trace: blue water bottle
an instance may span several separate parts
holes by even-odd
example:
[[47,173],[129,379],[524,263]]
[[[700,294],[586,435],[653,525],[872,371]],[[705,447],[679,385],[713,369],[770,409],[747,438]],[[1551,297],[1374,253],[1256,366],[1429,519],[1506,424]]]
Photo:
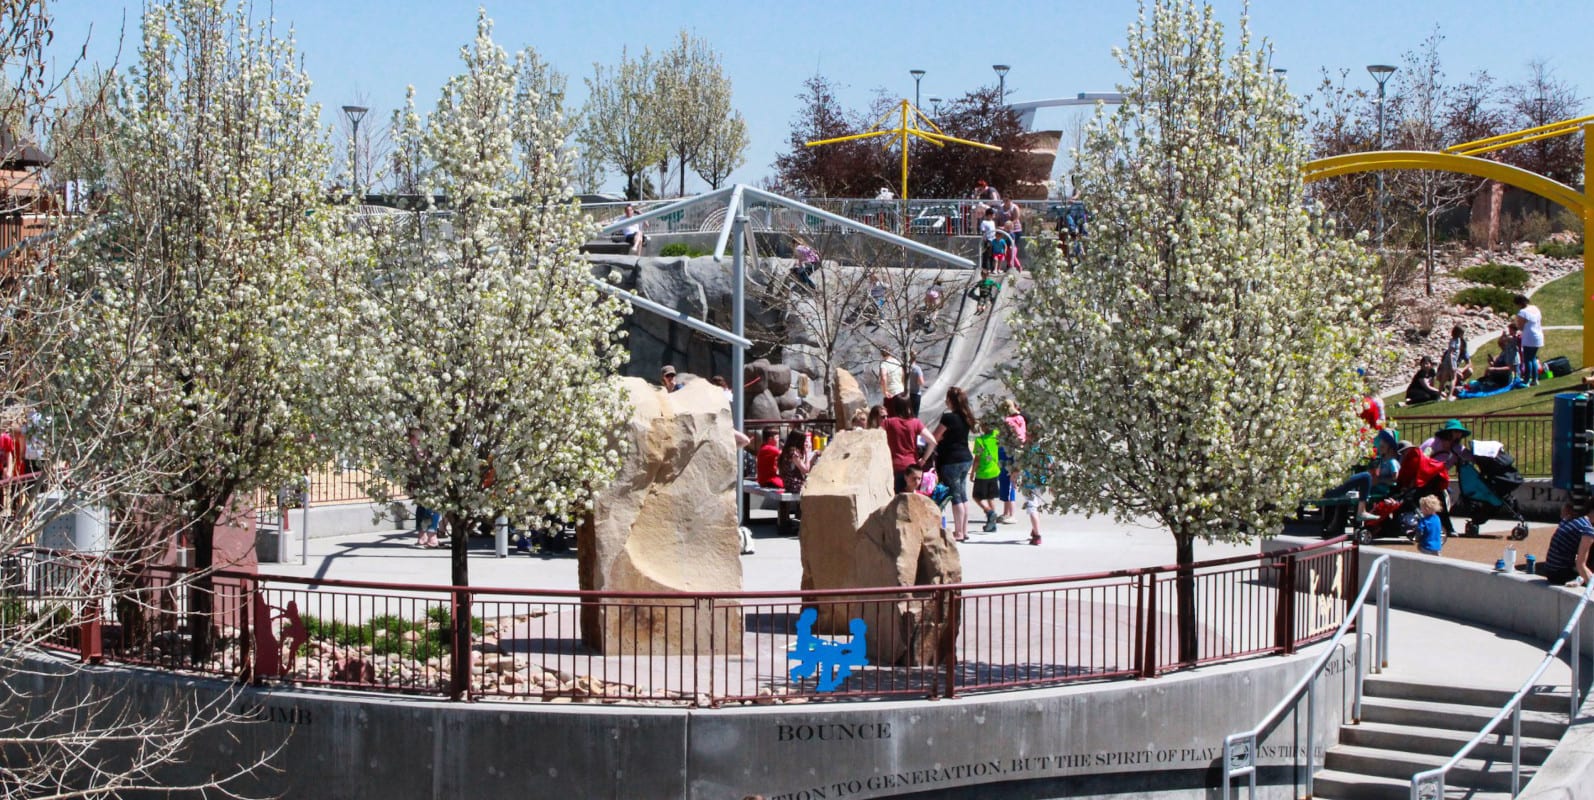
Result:
[[1526,557],[1526,573],[1530,575],[1536,574],[1536,557],[1529,553]]

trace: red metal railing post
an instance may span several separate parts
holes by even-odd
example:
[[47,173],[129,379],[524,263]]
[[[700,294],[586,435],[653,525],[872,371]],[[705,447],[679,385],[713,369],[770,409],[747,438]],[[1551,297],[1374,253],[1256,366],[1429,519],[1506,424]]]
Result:
[[450,593],[451,620],[453,624],[450,666],[450,698],[455,701],[468,700],[471,674],[471,613],[470,591],[466,589],[456,589]]
[[944,615],[944,624],[940,645],[946,683],[943,695],[948,699],[956,697],[957,643],[961,623],[962,591],[941,589],[937,591],[937,597],[945,604]]
[[82,663],[100,663],[103,659],[101,614],[98,599],[91,599],[85,603],[80,617],[78,649]]
[[1275,630],[1275,648],[1286,655],[1295,651],[1294,627],[1296,587],[1296,563],[1294,555],[1285,555],[1280,563],[1277,587]]
[[1154,678],[1157,673],[1157,649],[1158,645],[1157,626],[1158,603],[1157,598],[1157,577],[1154,572],[1144,576],[1146,580],[1143,586],[1145,600],[1142,607],[1146,610],[1138,624],[1143,624],[1144,641],[1139,668],[1139,678]]
[[[257,603],[261,602],[258,580],[247,578],[241,582],[241,597],[238,614],[240,656],[239,663],[239,680],[245,683],[257,683],[262,682],[257,670],[259,642],[256,629]],[[290,661],[295,658],[296,653],[289,653],[287,657]]]

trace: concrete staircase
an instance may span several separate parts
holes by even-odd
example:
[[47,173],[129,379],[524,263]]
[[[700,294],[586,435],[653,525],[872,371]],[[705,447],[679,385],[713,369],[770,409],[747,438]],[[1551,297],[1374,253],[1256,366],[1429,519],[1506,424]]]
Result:
[[[1313,797],[1328,800],[1409,800],[1411,778],[1417,773],[1440,766],[1464,745],[1510,698],[1510,691],[1431,685],[1369,675],[1364,684],[1363,719],[1360,725],[1345,724],[1340,730],[1340,744],[1325,753],[1323,769],[1315,774]],[[1511,797],[1511,723],[1509,717],[1447,775],[1446,797],[1480,800]],[[1526,699],[1522,716],[1521,784],[1524,788],[1565,731],[1568,700],[1565,688],[1539,693]]]

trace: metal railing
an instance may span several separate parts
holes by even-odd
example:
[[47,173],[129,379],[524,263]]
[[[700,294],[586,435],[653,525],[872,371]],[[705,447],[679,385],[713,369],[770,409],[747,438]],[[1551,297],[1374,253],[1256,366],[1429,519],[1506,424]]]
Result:
[[[983,209],[980,201],[966,198],[926,198],[901,200],[862,198],[802,198],[803,203],[884,230],[900,232],[906,228],[910,233],[928,236],[977,236]],[[798,212],[771,204],[750,200],[747,204],[749,220],[754,230],[787,232],[814,237],[832,231],[835,227],[818,216]],[[700,232],[718,232],[725,222],[723,205],[706,203],[699,206],[684,208],[663,218],[649,221],[644,227],[649,234]],[[1056,200],[1015,200],[1026,232],[1055,228],[1057,215],[1069,204]],[[582,209],[601,225],[623,218],[627,202],[583,204]],[[641,213],[677,199],[632,202]]]
[[1537,681],[1558,657],[1562,647],[1571,642],[1570,662],[1571,674],[1568,709],[1568,723],[1575,721],[1580,705],[1580,642],[1577,631],[1594,588],[1592,583],[1583,593],[1558,637],[1548,649],[1540,663],[1505,704],[1478,732],[1441,766],[1417,774],[1411,779],[1410,800],[1439,800],[1445,795],[1447,775],[1510,715],[1511,723],[1511,798],[1520,793],[1522,706],[1528,695],[1538,690]]
[[[1473,440],[1494,440],[1502,442],[1515,460],[1515,468],[1525,476],[1549,476],[1551,467],[1552,431],[1552,414],[1546,413],[1497,414],[1458,417],[1469,429]],[[1400,432],[1401,438],[1419,444],[1434,433],[1448,420],[1457,417],[1421,415],[1399,415],[1389,423]]]
[[[1357,578],[1355,545],[1341,539],[1272,554],[1244,556],[1196,564],[1013,581],[863,589],[676,594],[421,586],[215,572],[207,588],[188,570],[170,567],[98,572],[110,583],[101,600],[78,602],[65,613],[53,598],[64,585],[83,596],[71,572],[105,569],[101,562],[32,551],[9,557],[0,570],[0,603],[23,615],[70,614],[52,647],[97,658],[249,681],[455,697],[711,706],[821,700],[931,697],[1157,674],[1203,664],[1290,651],[1328,636],[1345,612]],[[791,669],[815,643],[844,644],[854,625],[862,624],[865,662],[833,689]],[[1196,650],[1181,653],[1174,619],[1186,591]],[[196,620],[208,626],[207,648],[193,643]],[[206,615],[194,614],[195,593],[206,593]],[[811,636],[800,622],[813,613]]]
[[1307,672],[1275,707],[1271,709],[1254,728],[1225,737],[1223,745],[1222,797],[1227,800],[1232,797],[1233,779],[1240,776],[1248,779],[1248,798],[1256,797],[1256,763],[1259,741],[1284,715],[1297,707],[1303,695],[1307,699],[1305,797],[1313,797],[1312,785],[1317,763],[1316,744],[1317,686],[1319,677],[1334,657],[1341,642],[1350,630],[1356,631],[1358,638],[1355,661],[1353,719],[1359,721],[1362,713],[1363,681],[1366,671],[1366,648],[1360,640],[1365,629],[1363,618],[1368,596],[1377,589],[1377,628],[1373,643],[1376,652],[1374,673],[1388,666],[1388,619],[1390,604],[1390,556],[1384,555],[1373,562],[1368,574],[1377,578],[1364,583],[1322,653]]

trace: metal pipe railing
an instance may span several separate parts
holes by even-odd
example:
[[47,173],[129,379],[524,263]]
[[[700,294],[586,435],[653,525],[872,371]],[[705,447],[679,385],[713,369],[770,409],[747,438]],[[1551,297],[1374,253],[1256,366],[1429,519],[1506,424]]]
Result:
[[1373,640],[1377,653],[1378,672],[1388,664],[1388,641],[1387,637],[1389,605],[1390,557],[1385,554],[1373,562],[1368,574],[1371,579],[1365,582],[1335,633],[1313,665],[1277,705],[1272,708],[1253,729],[1225,736],[1223,747],[1222,792],[1223,800],[1231,800],[1234,777],[1247,777],[1250,798],[1256,797],[1256,757],[1260,737],[1306,696],[1308,707],[1305,791],[1308,798],[1312,795],[1312,784],[1316,766],[1316,744],[1317,680],[1335,654],[1344,636],[1354,626],[1358,636],[1353,716],[1359,722],[1365,663],[1362,657],[1363,610],[1374,587],[1378,590],[1378,631]]
[[1571,656],[1571,683],[1569,689],[1568,723],[1575,721],[1579,706],[1580,666],[1580,645],[1576,632],[1594,589],[1593,583],[1584,591],[1555,642],[1549,647],[1540,663],[1501,709],[1465,744],[1441,766],[1419,773],[1411,779],[1410,800],[1443,797],[1448,773],[1510,715],[1512,720],[1512,767],[1511,796],[1516,797],[1520,793],[1521,733],[1522,706],[1526,697],[1538,688],[1537,682],[1570,639],[1572,643]]

